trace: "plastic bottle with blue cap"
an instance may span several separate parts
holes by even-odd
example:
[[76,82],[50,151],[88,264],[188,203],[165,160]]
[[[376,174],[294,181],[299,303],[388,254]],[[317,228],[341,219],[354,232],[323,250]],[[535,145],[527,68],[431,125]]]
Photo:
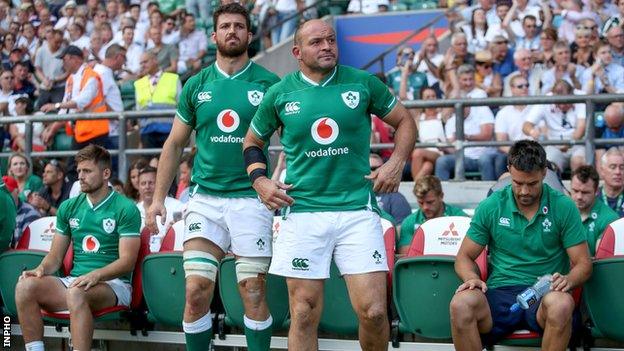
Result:
[[543,296],[547,294],[550,290],[552,276],[550,273],[539,278],[537,282],[532,286],[528,288],[521,293],[517,295],[516,301],[510,308],[510,312],[515,312],[521,309],[527,310],[534,304],[539,302]]

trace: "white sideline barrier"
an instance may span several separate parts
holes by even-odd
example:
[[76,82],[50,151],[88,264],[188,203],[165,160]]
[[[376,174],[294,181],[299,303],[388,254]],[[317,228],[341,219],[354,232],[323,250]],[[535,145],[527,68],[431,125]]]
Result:
[[[180,345],[185,344],[184,333],[180,332],[162,331],[149,331],[147,336],[143,336],[139,330],[136,335],[131,335],[128,330],[119,330],[95,329],[93,340],[118,341],[169,344],[173,344]],[[391,350],[424,351],[454,351],[453,344],[443,343],[407,342],[401,342],[399,348],[393,348],[390,342],[387,349]],[[319,339],[319,350],[328,351],[340,351],[361,350],[357,340],[327,339]],[[216,336],[213,342],[214,346],[227,347],[246,347],[245,335],[235,334],[227,334],[223,340]],[[44,326],[44,337],[53,338],[63,338],[68,339],[70,335],[67,327],[63,327],[60,333],[52,326]],[[283,337],[273,336],[271,342],[271,349],[287,349],[287,338]],[[539,350],[539,348],[502,346],[495,346],[494,351],[520,351]],[[11,335],[22,335],[21,327],[17,324],[11,324]],[[624,351],[622,348],[594,348],[589,349],[593,351]],[[577,348],[577,351],[581,351],[583,348]]]

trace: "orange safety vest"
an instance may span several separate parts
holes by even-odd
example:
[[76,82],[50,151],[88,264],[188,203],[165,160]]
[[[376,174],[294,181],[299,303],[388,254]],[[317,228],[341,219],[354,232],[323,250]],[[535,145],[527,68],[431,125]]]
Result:
[[[66,133],[69,135],[74,135],[75,139],[79,144],[95,138],[109,133],[109,121],[106,119],[99,119],[97,120],[76,120],[73,132],[69,121],[66,125]],[[81,92],[91,78],[96,79],[98,87],[97,94],[89,104],[84,108],[84,112],[102,113],[107,111],[103,90],[103,85],[99,74],[86,64],[79,87]],[[71,94],[73,87],[73,76],[69,75],[66,86],[66,94]]]

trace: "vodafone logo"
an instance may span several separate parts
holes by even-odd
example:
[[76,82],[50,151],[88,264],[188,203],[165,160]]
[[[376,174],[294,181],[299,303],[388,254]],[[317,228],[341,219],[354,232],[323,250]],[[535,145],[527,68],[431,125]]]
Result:
[[336,122],[332,119],[328,117],[324,117],[316,120],[313,124],[311,128],[311,134],[314,140],[318,143],[322,145],[326,145],[330,144],[336,140],[339,134],[339,128]]
[[83,252],[98,252],[100,247],[100,244],[96,237],[92,235],[88,235],[83,238],[82,244],[82,248]]
[[240,119],[238,114],[233,110],[228,109],[221,111],[217,117],[217,124],[220,130],[227,133],[231,133],[237,129],[240,123]]

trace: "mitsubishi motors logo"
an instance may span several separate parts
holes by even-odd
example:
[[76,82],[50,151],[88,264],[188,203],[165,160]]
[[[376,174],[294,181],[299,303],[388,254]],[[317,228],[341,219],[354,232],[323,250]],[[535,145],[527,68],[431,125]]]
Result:
[[453,236],[459,236],[459,233],[455,229],[455,225],[456,224],[452,223],[448,226],[450,227],[441,234],[442,236],[446,236],[450,234]]
[[318,143],[322,145],[326,145],[330,144],[336,140],[339,134],[339,128],[336,122],[332,119],[328,117],[324,117],[316,120],[313,124],[311,128],[311,134],[314,140]]
[[83,238],[82,244],[82,248],[83,252],[98,252],[99,248],[100,248],[100,244],[96,237],[92,235],[88,235]]
[[220,130],[227,133],[231,133],[237,129],[240,123],[240,119],[238,114],[233,110],[228,109],[221,111],[217,117],[217,124]]

